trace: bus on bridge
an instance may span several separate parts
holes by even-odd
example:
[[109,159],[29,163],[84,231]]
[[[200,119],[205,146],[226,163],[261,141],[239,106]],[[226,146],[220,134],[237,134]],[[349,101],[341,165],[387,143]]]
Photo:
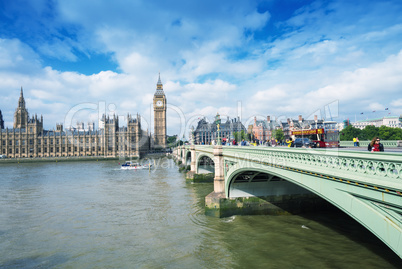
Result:
[[308,125],[309,129],[304,129],[292,131],[292,135],[296,138],[307,138],[315,143],[316,147],[323,148],[332,148],[339,147],[339,131],[336,127],[336,122],[332,121],[326,121],[322,123],[316,123],[309,126]]

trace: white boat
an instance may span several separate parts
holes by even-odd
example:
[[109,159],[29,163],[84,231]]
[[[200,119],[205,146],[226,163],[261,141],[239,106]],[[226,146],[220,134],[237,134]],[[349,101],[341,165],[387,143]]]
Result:
[[142,165],[139,163],[134,163],[131,161],[126,161],[125,163],[121,165],[121,169],[126,170],[144,169],[148,169],[153,166],[150,164],[146,164]]

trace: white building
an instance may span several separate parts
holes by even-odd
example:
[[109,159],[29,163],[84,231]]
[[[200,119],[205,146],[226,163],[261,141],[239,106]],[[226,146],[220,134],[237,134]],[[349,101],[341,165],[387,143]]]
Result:
[[363,129],[367,126],[371,125],[377,127],[383,126],[397,128],[402,128],[402,115],[400,116],[391,116],[380,118],[365,120],[359,121],[352,123],[352,126],[356,128]]

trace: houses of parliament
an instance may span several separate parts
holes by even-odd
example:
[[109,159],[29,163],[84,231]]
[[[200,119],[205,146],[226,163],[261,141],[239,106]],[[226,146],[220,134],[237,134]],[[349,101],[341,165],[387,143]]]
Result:
[[166,98],[159,75],[155,94],[153,98],[154,118],[154,134],[149,136],[148,132],[141,129],[141,118],[138,114],[135,116],[128,114],[127,119],[127,126],[119,127],[119,119],[115,115],[111,117],[105,115],[101,118],[98,130],[95,130],[94,125],[86,130],[82,128],[64,130],[62,124],[56,124],[56,130],[45,130],[43,127],[43,116],[34,115],[30,116],[26,107],[25,101],[22,87],[16,110],[14,114],[13,128],[5,128],[2,114],[0,109],[0,154],[10,158],[56,157],[91,156],[120,157],[140,157],[151,150],[165,150],[167,145],[166,126]]

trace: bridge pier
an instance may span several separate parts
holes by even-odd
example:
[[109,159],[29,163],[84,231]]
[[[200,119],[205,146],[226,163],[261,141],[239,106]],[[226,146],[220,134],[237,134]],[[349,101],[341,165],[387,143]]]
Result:
[[190,148],[191,154],[191,167],[190,171],[195,173],[196,171],[196,154],[195,147],[193,144]]
[[225,190],[224,160],[222,146],[220,145],[216,145],[213,150],[215,168],[214,187],[214,191],[205,197],[205,211],[206,215],[217,217],[228,217],[234,215],[288,215],[320,210],[330,208],[330,204],[314,194],[301,192],[299,193],[283,193],[280,195],[273,195],[261,197],[254,196],[230,198],[226,197]]
[[207,215],[218,217],[225,217],[225,214],[223,214],[222,209],[225,208],[228,201],[225,194],[224,177],[224,161],[223,154],[222,145],[216,145],[213,150],[215,170],[214,185],[214,191],[207,195],[205,199],[205,211]]
[[191,146],[190,147],[191,155],[191,159],[190,172],[189,170],[186,174],[186,180],[198,183],[203,182],[212,182],[213,178],[213,174],[197,174],[196,159],[196,155],[195,146],[193,145]]
[[224,161],[223,154],[222,145],[216,145],[213,150],[214,160],[215,169],[214,186],[214,192],[217,193],[222,193],[224,196],[225,191],[224,170]]

